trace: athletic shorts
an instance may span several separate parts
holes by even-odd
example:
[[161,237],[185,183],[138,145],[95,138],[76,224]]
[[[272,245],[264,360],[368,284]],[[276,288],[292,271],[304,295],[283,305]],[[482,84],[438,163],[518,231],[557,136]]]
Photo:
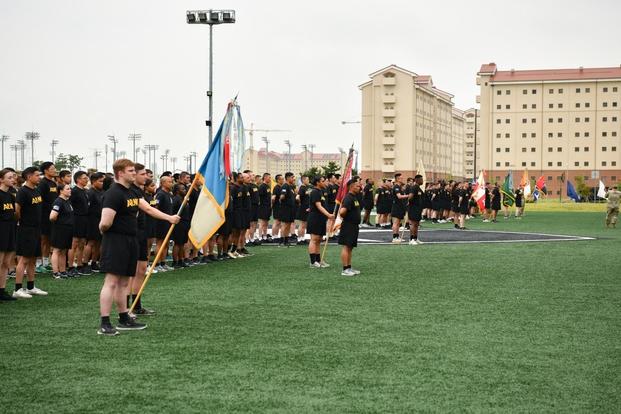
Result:
[[15,252],[16,248],[16,221],[0,221],[0,252]]
[[252,217],[251,218],[252,213],[251,210],[242,210],[242,225],[241,229],[248,229],[250,228],[250,224]]
[[189,239],[188,234],[190,226],[190,222],[186,221],[180,221],[173,230],[171,237],[175,245],[182,245],[188,242]]
[[308,218],[309,212],[308,212],[306,207],[299,207],[297,210],[296,216],[296,220],[299,220],[304,222],[308,221]]
[[354,248],[357,247],[357,243],[359,232],[359,228],[358,224],[355,224],[343,221],[341,224],[340,232],[338,238],[338,244]]
[[44,236],[50,236],[51,234],[51,223],[49,218],[51,210],[47,210],[42,212],[41,227],[41,234]]
[[227,237],[231,234],[232,228],[232,214],[230,214],[227,210],[225,213],[225,221],[220,227],[217,232],[217,234],[223,237]]
[[280,218],[281,222],[286,223],[292,223],[295,221],[296,211],[295,207],[289,206],[282,206],[280,210]]
[[231,225],[232,229],[239,230],[243,229],[244,219],[244,212],[241,210],[233,210],[232,215],[232,220]]
[[392,217],[398,219],[402,220],[405,216],[405,209],[399,208],[393,208],[390,213]]
[[326,234],[326,229],[327,217],[320,213],[314,212],[308,213],[307,228],[307,233],[314,235],[318,235],[323,236]]
[[18,256],[31,257],[37,257],[41,256],[41,245],[40,241],[41,237],[41,232],[39,227],[22,226],[18,226],[16,240],[16,253]]
[[117,233],[107,232],[103,234],[100,255],[100,268],[102,273],[110,273],[118,276],[133,277],[135,274],[138,257],[138,240],[136,235],[129,235]]
[[170,226],[170,222],[163,220],[158,220],[156,221],[155,230],[155,237],[158,239],[162,240],[165,238]]
[[90,241],[101,241],[101,233],[99,229],[99,227],[100,217],[93,216],[89,216],[88,219],[87,240]]
[[73,226],[69,225],[61,225],[54,223],[51,230],[50,245],[54,248],[65,250],[70,249],[72,244],[73,230]]
[[468,203],[464,203],[458,207],[458,212],[461,214],[468,214],[468,212],[469,208]]
[[282,206],[278,205],[272,210],[274,220],[281,220],[281,207]]
[[259,218],[259,205],[252,205],[251,207],[250,222],[257,222]]
[[422,209],[418,208],[409,208],[408,211],[408,216],[409,220],[420,222],[422,218]]
[[77,238],[86,239],[88,232],[88,216],[82,216],[74,215],[73,233],[73,237]]
[[272,212],[270,206],[266,206],[260,205],[258,208],[258,219],[263,220],[269,221],[271,217]]
[[391,213],[391,207],[390,207],[386,205],[378,204],[377,207],[377,212],[378,216],[380,214],[382,215]]
[[138,231],[136,238],[137,240],[137,246],[138,250],[137,255],[137,260],[140,261],[148,261],[148,243],[146,235],[144,231]]

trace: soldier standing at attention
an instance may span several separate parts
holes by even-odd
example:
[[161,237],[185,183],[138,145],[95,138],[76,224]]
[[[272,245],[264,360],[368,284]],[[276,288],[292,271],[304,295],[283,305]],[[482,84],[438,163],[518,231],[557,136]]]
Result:
[[607,201],[607,205],[606,226],[607,228],[611,226],[615,229],[619,211],[619,207],[621,196],[621,191],[612,187],[611,187],[606,194]]

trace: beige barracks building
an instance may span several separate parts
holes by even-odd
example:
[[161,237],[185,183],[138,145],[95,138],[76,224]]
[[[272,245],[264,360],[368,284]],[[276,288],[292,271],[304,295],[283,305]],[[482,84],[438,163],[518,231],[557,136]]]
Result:
[[464,112],[454,108],[453,95],[435,87],[430,76],[419,75],[395,65],[391,65],[369,75],[371,80],[359,86],[362,93],[362,122],[361,171],[363,178],[372,177],[376,179],[393,176],[397,172],[413,177],[422,161],[428,179],[453,178],[461,179],[464,174],[464,147],[465,123]]
[[621,178],[621,67],[499,71],[494,63],[481,65],[476,82],[480,85],[480,96],[476,98],[480,105],[477,140],[480,145],[480,158],[477,162],[477,170],[484,169],[488,171],[488,181],[501,181],[509,170],[513,170],[519,179],[523,170],[527,168],[531,177],[543,175],[547,180],[547,188],[557,195],[561,186],[561,177],[563,173],[574,183],[576,176],[583,176],[589,186],[596,186],[600,179],[607,185],[616,184]]

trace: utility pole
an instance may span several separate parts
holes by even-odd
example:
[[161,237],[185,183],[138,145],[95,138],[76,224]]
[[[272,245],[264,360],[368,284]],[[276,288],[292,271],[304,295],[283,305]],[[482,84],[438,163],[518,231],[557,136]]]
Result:
[[14,151],[14,169],[18,169],[17,165],[18,163],[17,153],[19,148],[19,145],[15,144],[11,145],[10,144],[10,149]]
[[155,175],[157,171],[157,157],[156,153],[158,148],[159,150],[159,145],[152,145],[153,155],[153,171]]
[[163,172],[168,170],[167,165],[168,167],[168,158],[170,153],[170,149],[165,149],[164,152],[163,156],[162,156],[164,161],[163,166]]
[[34,141],[40,139],[40,135],[38,132],[32,131],[30,132],[26,132],[25,137],[25,139],[31,141],[31,162],[33,166],[34,164]]
[[176,167],[177,157],[171,157],[172,167],[173,174],[176,169]]
[[5,142],[9,140],[9,136],[7,135],[2,135],[0,139],[2,148],[2,163],[1,165],[3,169],[5,166],[5,149],[4,151],[5,146]]
[[24,151],[26,147],[26,145],[25,140],[21,139],[23,140],[18,140],[17,143],[19,147],[21,154],[21,170],[25,169],[24,168],[25,162],[24,155]]
[[192,166],[192,158],[194,158],[194,167],[196,167],[196,165],[197,159],[196,161],[197,153],[195,152],[191,152],[190,155],[190,164],[189,173],[193,173]]
[[106,173],[108,170],[108,146],[109,145],[105,144],[105,150],[104,148],[105,156],[105,167],[104,169]]
[[98,158],[101,154],[101,151],[97,149],[94,149],[93,153],[95,164],[95,170],[98,171]]
[[304,166],[305,171],[308,171],[308,146],[305,144],[301,146],[301,147],[304,152],[304,158],[305,168]]
[[291,147],[292,145],[290,140],[285,140],[284,143],[288,148],[287,165],[287,170],[290,171],[291,171]]
[[190,164],[191,156],[183,156],[183,160],[186,161],[186,168],[189,172],[190,168]]
[[269,146],[270,140],[266,137],[262,137],[262,141],[266,144],[265,145],[266,148],[265,153],[266,172],[271,174],[269,167],[269,158],[270,160],[269,151]]
[[58,144],[59,144],[59,140],[55,139],[54,139],[50,142],[52,162],[53,164],[55,161],[55,156],[56,154],[55,149]]
[[112,143],[112,147],[113,155],[112,162],[113,164],[115,160],[116,162],[117,156],[116,145],[118,142],[114,135],[108,135],[108,140]]
[[311,156],[310,167],[313,168],[314,149],[317,146],[314,144],[309,144],[308,147],[309,147]]
[[148,165],[146,161],[147,160],[146,156],[147,150],[144,146],[141,150],[141,151],[143,155],[143,163],[144,165]]
[[141,139],[141,134],[132,133],[131,135],[130,133],[128,138],[130,142],[131,141],[133,145],[132,160],[136,161],[135,160],[137,159],[136,146],[136,141],[142,140]]

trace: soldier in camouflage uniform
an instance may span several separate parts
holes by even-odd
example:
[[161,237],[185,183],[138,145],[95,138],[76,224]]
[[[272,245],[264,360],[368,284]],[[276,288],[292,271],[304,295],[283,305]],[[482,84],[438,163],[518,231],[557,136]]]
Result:
[[606,227],[610,227],[611,224],[613,228],[616,227],[617,218],[619,213],[619,207],[621,196],[621,191],[613,187],[611,187],[606,194],[606,197],[608,201],[607,204]]

